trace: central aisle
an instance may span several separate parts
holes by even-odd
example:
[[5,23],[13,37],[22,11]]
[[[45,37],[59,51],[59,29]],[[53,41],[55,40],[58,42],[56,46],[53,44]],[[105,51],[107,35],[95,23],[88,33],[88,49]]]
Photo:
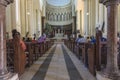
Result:
[[54,57],[53,55],[52,60],[49,66],[49,68],[46,75],[45,80],[70,80],[69,76],[65,62],[65,61],[62,49],[60,44],[59,43],[56,47],[56,49],[54,53]]
[[[85,75],[81,77],[80,72],[80,71],[84,74],[86,74],[86,72],[81,70],[82,66],[80,69],[80,65],[83,65],[78,62],[79,60],[72,54],[70,52],[64,45],[65,44],[60,43],[62,44],[54,44],[52,47],[46,54],[39,58],[39,60],[34,63],[33,66],[26,70],[26,71],[20,78],[20,80],[85,80],[81,78],[85,76]],[[96,80],[94,79],[89,79],[92,77],[88,75],[90,74],[87,73],[88,76],[87,75],[86,79],[86,80]],[[87,78],[88,77],[89,77],[88,79]]]

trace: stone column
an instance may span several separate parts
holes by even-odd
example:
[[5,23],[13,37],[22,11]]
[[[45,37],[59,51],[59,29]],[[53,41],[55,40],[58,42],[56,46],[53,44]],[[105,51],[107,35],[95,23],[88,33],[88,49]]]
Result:
[[21,31],[20,31],[22,36],[25,36],[26,32],[26,1],[24,0],[20,0],[20,14],[21,18],[20,16],[21,20]]
[[120,75],[119,76],[119,71],[117,61],[117,54],[118,56],[117,47],[117,26],[118,28],[117,23],[118,18],[117,20],[118,14],[118,6],[119,2],[118,1],[120,0],[100,0],[100,2],[104,4],[105,6],[106,4],[107,10],[107,21],[108,19],[107,26],[107,64],[105,72],[105,75],[108,75],[106,76],[113,80],[120,80],[120,79],[118,79]]
[[[6,26],[5,23],[6,25],[5,20],[5,15],[6,17],[5,13],[6,15],[5,9],[8,4],[13,2],[13,0],[0,0],[0,80],[15,80],[13,79],[12,79],[13,75],[13,73],[12,75],[9,71],[8,73],[7,66],[6,52],[6,37],[5,39],[6,35],[5,37],[6,30]],[[16,80],[18,79],[14,79]]]

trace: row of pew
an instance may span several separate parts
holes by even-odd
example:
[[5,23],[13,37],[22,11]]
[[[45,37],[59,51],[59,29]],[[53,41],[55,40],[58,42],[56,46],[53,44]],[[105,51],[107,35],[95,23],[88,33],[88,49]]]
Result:
[[105,68],[107,63],[107,47],[106,42],[103,42],[99,41],[99,44],[87,42],[85,43],[76,43],[75,40],[69,40],[71,41],[67,40],[64,40],[64,44],[77,56],[84,64],[86,68],[87,67],[91,73],[95,76],[96,75],[96,71],[99,71]]
[[48,50],[54,43],[54,41],[52,40],[41,43],[35,42],[24,42],[26,46],[26,50],[24,52],[23,50],[19,42],[20,41],[16,41],[12,40],[13,41],[8,41],[6,42],[7,58],[7,66],[9,71],[14,72],[19,74],[20,77],[24,72],[26,67],[30,67],[34,62],[35,61],[44,54],[45,54],[46,50],[47,52]]

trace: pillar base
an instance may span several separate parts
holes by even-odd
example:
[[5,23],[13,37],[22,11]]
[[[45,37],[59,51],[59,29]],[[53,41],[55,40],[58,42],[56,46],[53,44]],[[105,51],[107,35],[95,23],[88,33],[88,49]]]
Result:
[[19,74],[13,73],[7,73],[9,74],[3,75],[1,76],[0,74],[0,80],[19,80],[18,75]]
[[113,74],[112,76],[108,76],[105,72],[101,71],[97,71],[96,74],[96,76],[97,80],[120,80],[120,76],[119,75],[115,75]]

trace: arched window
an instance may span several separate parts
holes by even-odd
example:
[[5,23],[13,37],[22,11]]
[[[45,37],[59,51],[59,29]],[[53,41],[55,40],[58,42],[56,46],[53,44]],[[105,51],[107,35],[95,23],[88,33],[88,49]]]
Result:
[[51,22],[51,14],[50,12],[49,19]]
[[53,14],[53,21],[55,21],[55,14]]
[[60,21],[62,21],[62,14],[60,14]]
[[69,20],[69,13],[67,13],[66,21],[67,20]]
[[62,16],[61,19],[62,17],[61,21],[64,21],[64,16],[62,12]]
[[58,21],[60,21],[60,14],[58,12]]
[[56,21],[58,21],[58,15],[57,13],[57,17]]
[[51,21],[53,21],[54,17],[53,18],[53,13],[51,13]]
[[69,12],[69,20],[71,20],[71,16]]
[[65,12],[65,22],[67,19],[67,14]]
[[72,11],[70,14],[70,19],[72,19]]
[[50,13],[48,13],[48,21],[50,18]]
[[63,16],[63,21],[65,21],[65,12]]

